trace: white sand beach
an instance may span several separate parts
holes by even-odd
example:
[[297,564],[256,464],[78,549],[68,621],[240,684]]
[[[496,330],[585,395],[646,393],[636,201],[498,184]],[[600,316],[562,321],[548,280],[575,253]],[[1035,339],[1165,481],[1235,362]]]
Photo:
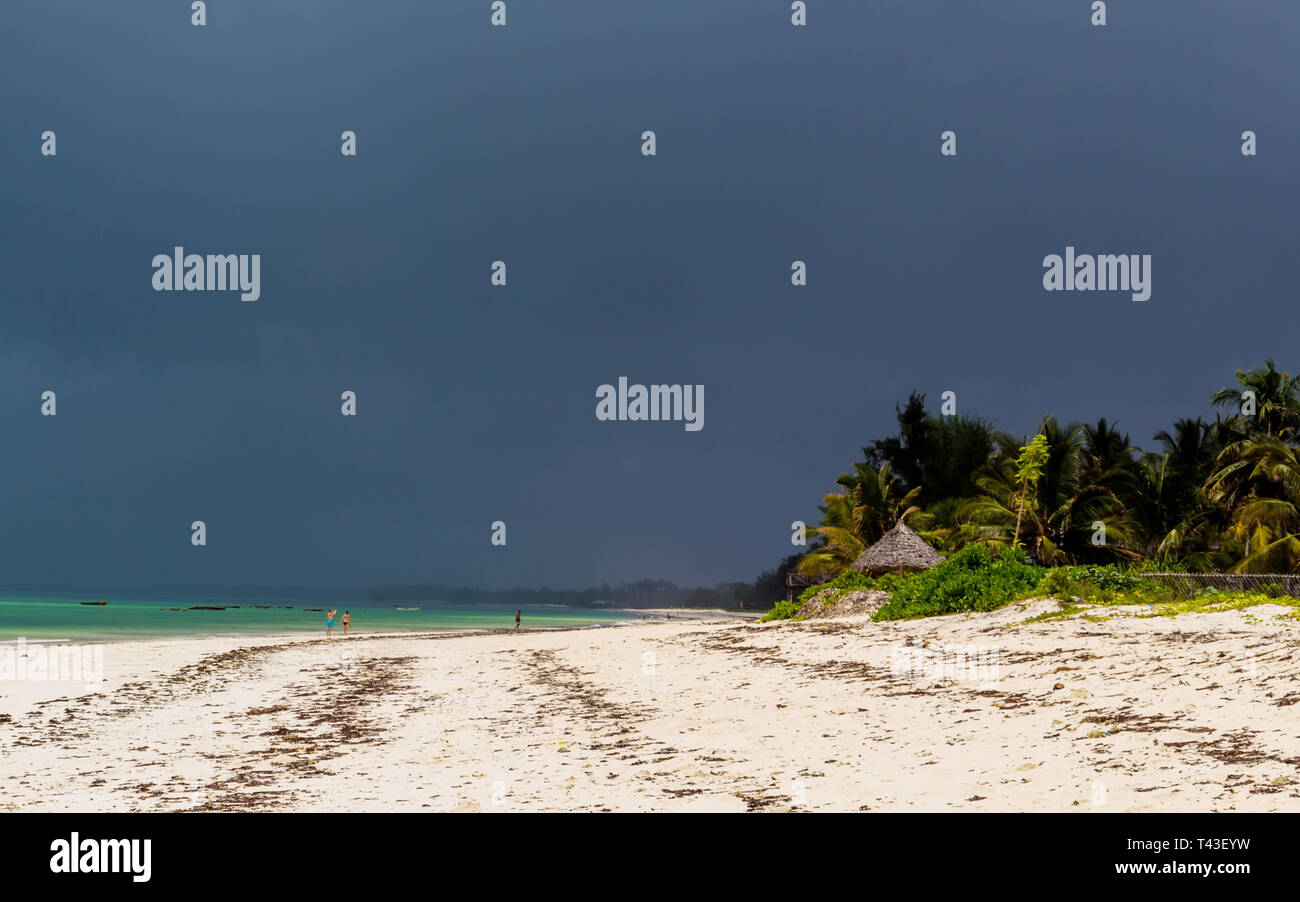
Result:
[[859,618],[759,625],[729,619],[656,621],[615,628],[461,635],[434,634],[131,641],[105,645],[102,686],[34,681],[0,681],[0,768],[6,809],[21,811],[789,811],[1300,811],[1300,623],[1273,605],[1222,613],[1143,618],[1146,608],[1112,609],[1113,619],[1019,623],[1056,604],[1034,601],[995,612],[880,624]]

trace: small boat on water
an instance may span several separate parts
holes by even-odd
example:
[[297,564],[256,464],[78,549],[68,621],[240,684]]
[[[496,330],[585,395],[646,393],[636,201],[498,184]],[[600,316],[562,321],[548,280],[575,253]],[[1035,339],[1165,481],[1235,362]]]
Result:
[[401,611],[417,611],[421,608],[417,607],[401,607],[394,605],[394,609]]
[[97,606],[104,606],[108,604],[108,601],[81,601],[80,604],[82,605]]

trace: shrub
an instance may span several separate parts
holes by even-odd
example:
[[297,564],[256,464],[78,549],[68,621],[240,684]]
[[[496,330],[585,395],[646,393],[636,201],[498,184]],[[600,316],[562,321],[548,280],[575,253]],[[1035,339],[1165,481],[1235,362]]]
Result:
[[781,600],[776,603],[773,608],[762,617],[759,622],[767,622],[782,619],[791,619],[796,615],[802,604],[800,603]]
[[1034,590],[1038,586],[1045,570],[1029,562],[1023,551],[1005,550],[996,555],[985,545],[968,545],[944,562],[929,570],[907,576],[881,579],[877,587],[891,591],[891,600],[874,615],[875,620],[902,619],[967,611],[992,611]]
[[1142,579],[1133,569],[1111,565],[1057,566],[1048,572],[1037,590],[1044,595],[1064,599],[1076,597],[1090,603],[1100,604],[1121,603],[1157,603],[1174,598],[1174,588],[1161,580]]

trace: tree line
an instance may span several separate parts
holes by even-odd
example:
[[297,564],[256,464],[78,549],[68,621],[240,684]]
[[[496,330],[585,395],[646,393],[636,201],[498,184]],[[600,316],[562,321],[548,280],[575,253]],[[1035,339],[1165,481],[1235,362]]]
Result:
[[1268,359],[1261,368],[1236,371],[1235,382],[1208,398],[1214,415],[1179,419],[1153,437],[1155,448],[1145,451],[1107,420],[1062,423],[1051,413],[1043,418],[1035,435],[1019,440],[978,416],[938,416],[926,413],[925,396],[915,392],[897,409],[898,433],[863,446],[863,459],[836,480],[837,490],[823,496],[815,543],[794,565],[801,575],[816,582],[832,578],[900,520],[946,555],[974,542],[997,548],[1019,546],[1040,564],[1124,564],[1176,570],[1293,573],[1300,567],[1300,382]]

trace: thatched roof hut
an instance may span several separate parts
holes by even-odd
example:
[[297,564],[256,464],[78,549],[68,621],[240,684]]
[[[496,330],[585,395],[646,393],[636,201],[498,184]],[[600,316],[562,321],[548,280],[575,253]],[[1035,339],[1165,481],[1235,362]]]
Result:
[[856,559],[851,566],[856,570],[875,576],[885,573],[901,573],[928,569],[942,562],[943,557],[901,521]]

